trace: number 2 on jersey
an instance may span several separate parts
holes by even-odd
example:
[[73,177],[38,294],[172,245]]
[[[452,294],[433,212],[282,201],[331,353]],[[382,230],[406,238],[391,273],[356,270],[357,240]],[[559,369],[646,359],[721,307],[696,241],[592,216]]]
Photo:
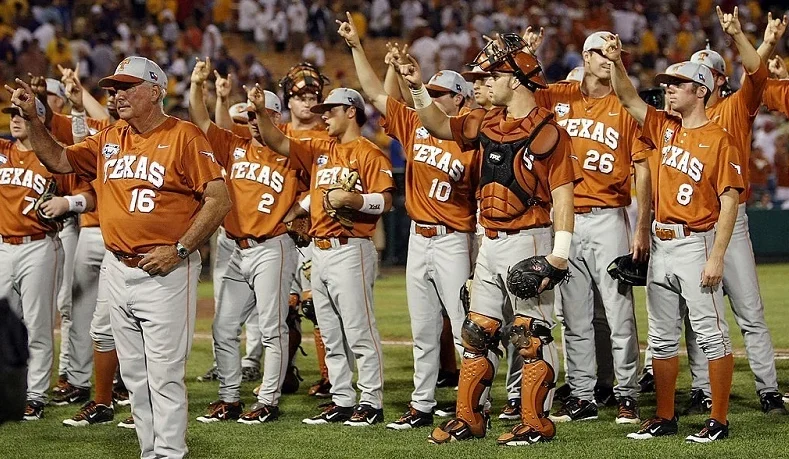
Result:
[[431,187],[429,191],[428,197],[433,198],[441,202],[445,202],[449,199],[451,192],[451,184],[447,182],[440,181],[436,178],[432,180]]
[[275,199],[273,195],[269,193],[266,193],[261,196],[261,200],[258,206],[258,211],[264,213],[272,213],[270,208],[274,203]]
[[589,150],[583,164],[583,169],[594,171],[599,171],[606,174],[611,173],[614,167],[614,156],[608,152],[601,155],[597,150]]
[[144,213],[149,213],[153,211],[155,203],[152,199],[156,196],[154,190],[142,188],[137,188],[132,191],[131,196],[131,200],[129,206],[129,212],[132,213],[136,211]]

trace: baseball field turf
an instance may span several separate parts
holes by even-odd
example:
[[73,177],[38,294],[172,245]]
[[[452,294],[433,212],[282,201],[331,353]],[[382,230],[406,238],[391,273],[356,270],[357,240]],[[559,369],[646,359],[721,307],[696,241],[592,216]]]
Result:
[[[578,459],[590,457],[613,458],[782,458],[789,457],[789,417],[768,417],[761,412],[739,332],[730,314],[729,319],[737,356],[730,410],[731,439],[708,445],[687,445],[683,436],[699,431],[705,416],[699,415],[680,418],[680,436],[649,441],[632,441],[624,437],[636,427],[615,425],[615,408],[600,408],[600,420],[558,425],[556,438],[550,443],[518,448],[504,448],[496,445],[495,438],[513,424],[495,420],[487,438],[441,446],[429,445],[426,440],[429,430],[388,431],[383,424],[368,428],[354,428],[336,425],[308,426],[301,424],[302,419],[316,414],[319,401],[306,395],[307,385],[318,378],[312,340],[303,342],[308,357],[298,356],[298,366],[304,379],[298,394],[282,397],[283,416],[275,423],[253,426],[231,423],[202,424],[194,420],[216,396],[217,382],[199,383],[194,379],[209,367],[212,359],[210,335],[212,308],[211,284],[202,284],[196,337],[187,369],[190,419],[188,437],[191,458],[288,458],[309,459],[332,458],[494,458],[517,457]],[[117,428],[114,424],[81,428],[65,427],[60,422],[76,412],[77,406],[48,407],[42,420],[35,422],[0,425],[0,457],[9,459],[64,458],[135,458],[139,453],[136,437],[133,431]],[[384,344],[385,364],[385,415],[387,422],[396,419],[406,407],[412,387],[412,361],[409,322],[405,301],[405,279],[402,271],[388,271],[376,285],[376,317]],[[789,263],[759,266],[762,293],[777,355],[778,376],[782,391],[789,391],[789,290],[786,283],[789,278]],[[681,409],[687,402],[690,382],[685,357],[682,357],[677,402]],[[642,352],[646,341],[646,319],[643,288],[637,292],[637,314]],[[501,370],[493,389],[495,415],[505,401]],[[643,418],[654,414],[654,394],[646,394],[640,398]],[[440,406],[454,400],[455,391],[441,388],[437,394]],[[255,384],[244,383],[242,400],[249,406],[254,400],[251,392]],[[124,419],[130,413],[128,407],[116,411],[116,422]],[[303,324],[305,338],[312,339],[311,324],[305,320]]]

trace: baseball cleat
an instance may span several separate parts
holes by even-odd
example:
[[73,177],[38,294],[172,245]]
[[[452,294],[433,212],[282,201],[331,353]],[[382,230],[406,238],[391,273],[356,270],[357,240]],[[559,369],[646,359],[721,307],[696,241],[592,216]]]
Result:
[[729,433],[728,420],[725,425],[711,418],[705,421],[705,425],[699,433],[690,435],[685,438],[687,443],[707,443],[728,438]]
[[789,392],[788,392],[783,395],[783,400],[785,403],[789,403]]
[[423,412],[416,409],[409,405],[409,409],[397,420],[386,425],[387,429],[400,430],[406,430],[421,427],[433,425],[433,414],[431,413]]
[[759,396],[763,413],[774,415],[784,415],[789,414],[785,406],[784,401],[780,393],[776,392],[765,392]]
[[242,382],[256,382],[262,380],[262,375],[259,368],[251,367],[242,367],[241,371],[242,375]]
[[700,389],[693,389],[691,392],[690,403],[688,407],[683,411],[683,415],[690,415],[708,413],[710,412],[712,405],[712,401],[710,397],[704,394],[704,392]]
[[640,389],[640,393],[649,393],[655,391],[655,382],[654,375],[649,371],[645,369],[641,377],[638,382]]
[[[455,418],[453,418],[443,423],[432,431],[428,438],[428,443],[438,444],[442,444],[476,438],[472,432],[470,427],[465,421]],[[484,438],[484,432],[483,434],[480,438]],[[487,427],[487,419],[485,424]]]
[[678,419],[676,415],[670,420],[658,417],[652,418],[642,423],[640,429],[636,432],[629,433],[626,438],[637,440],[646,440],[661,436],[676,435],[678,431],[677,423]]
[[244,413],[239,417],[237,422],[242,424],[253,425],[277,420],[281,412],[277,406],[265,405],[261,403],[255,403],[251,406],[249,411]]
[[504,420],[520,420],[521,416],[521,399],[509,399],[499,415],[497,419]]
[[558,401],[559,403],[564,404],[567,399],[572,395],[572,390],[569,384],[566,383],[561,386],[557,388],[554,394],[554,401]]
[[214,365],[204,374],[200,376],[197,377],[197,381],[200,382],[208,382],[216,380],[218,380],[218,371],[216,365]]
[[636,400],[631,397],[622,397],[619,402],[618,412],[615,423],[620,424],[639,424],[640,422],[638,404]]
[[26,406],[24,411],[23,420],[28,421],[33,421],[41,419],[43,416],[44,403],[37,401],[27,401]]
[[383,413],[383,409],[377,409],[368,404],[358,404],[349,420],[344,422],[345,426],[362,427],[369,426],[383,422],[384,418]]
[[303,423],[310,425],[319,425],[323,424],[344,422],[350,419],[354,412],[354,407],[342,407],[337,405],[330,401],[329,403],[320,405],[319,408],[322,408],[322,412],[319,414],[310,418],[303,419]]
[[133,416],[128,417],[117,424],[117,427],[121,428],[130,429],[135,429],[134,419]]
[[130,406],[131,404],[128,391],[123,387],[113,389],[112,397],[113,395],[113,403],[118,406]]
[[225,402],[221,400],[218,400],[209,404],[208,413],[197,418],[197,421],[204,423],[211,423],[215,422],[239,419],[243,411],[244,404],[240,401],[232,402]]
[[594,397],[595,401],[598,406],[609,407],[617,406],[618,402],[614,392],[613,388],[608,386],[595,386],[594,391]]
[[454,417],[456,413],[456,404],[452,404],[435,410],[434,413],[437,417],[446,418]]
[[439,370],[436,386],[438,388],[450,387],[454,388],[458,385],[459,377],[459,370],[452,372],[447,371],[443,370]]
[[80,410],[72,418],[63,420],[63,425],[75,427],[84,427],[92,425],[104,424],[111,423],[114,419],[114,407],[101,404],[98,404],[92,400],[82,406]]
[[297,367],[292,365],[287,368],[281,390],[283,394],[292,394],[297,392],[300,385],[300,382],[304,380],[301,376]]
[[535,430],[530,426],[522,424],[515,425],[510,432],[505,433],[498,437],[497,443],[502,446],[527,446],[532,444],[550,441],[553,437],[547,437]]
[[64,406],[70,404],[83,403],[89,400],[90,396],[90,389],[78,387],[67,382],[62,386],[53,390],[53,398],[49,403],[55,406]]
[[556,423],[564,422],[594,420],[598,419],[598,408],[595,401],[591,401],[582,400],[576,397],[569,397],[563,406],[557,411],[555,415],[549,415],[550,420]]
[[311,386],[308,391],[308,395],[314,396],[320,398],[328,398],[331,394],[331,384],[328,379],[323,379],[323,378]]

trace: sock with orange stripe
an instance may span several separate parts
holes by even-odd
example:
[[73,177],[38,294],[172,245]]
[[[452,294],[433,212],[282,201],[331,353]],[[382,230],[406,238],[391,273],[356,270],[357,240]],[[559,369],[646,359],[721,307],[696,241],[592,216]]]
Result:
[[678,373],[678,356],[665,359],[653,358],[653,368],[656,390],[656,397],[657,405],[656,416],[665,419],[672,419],[675,414],[675,392]]
[[729,399],[732,383],[734,363],[733,365],[733,355],[729,354],[721,358],[709,361],[709,373],[711,385],[711,396],[712,402],[711,413],[711,417],[719,422],[726,424],[729,405]]

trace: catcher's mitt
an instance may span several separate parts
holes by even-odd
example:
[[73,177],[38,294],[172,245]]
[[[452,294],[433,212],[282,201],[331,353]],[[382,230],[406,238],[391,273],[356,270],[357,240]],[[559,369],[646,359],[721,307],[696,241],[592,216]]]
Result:
[[534,256],[519,262],[508,270],[507,279],[507,287],[512,294],[521,299],[526,300],[538,295],[540,285],[545,278],[550,280],[544,290],[554,289],[553,287],[569,278],[569,269],[557,269],[549,263],[545,256]]
[[460,297],[461,305],[463,306],[465,313],[468,313],[470,309],[470,301],[471,287],[473,280],[473,275],[468,278],[460,290]]
[[633,259],[633,253],[618,257],[609,264],[607,271],[611,277],[625,284],[632,286],[645,286],[648,264],[648,262],[635,262]]
[[58,191],[57,182],[53,179],[49,179],[45,186],[45,190],[38,198],[35,202],[33,207],[36,212],[37,218],[43,223],[52,227],[54,230],[59,232],[63,227],[63,222],[72,214],[67,212],[66,214],[56,217],[51,217],[45,214],[41,207],[41,205],[57,196]]
[[310,224],[310,220],[309,216],[305,216],[294,219],[290,222],[286,223],[287,232],[294,241],[297,247],[303,248],[309,246],[311,238],[308,234]]
[[352,218],[355,212],[353,209],[345,208],[334,208],[329,201],[329,195],[332,190],[339,189],[349,192],[354,192],[356,184],[359,179],[359,173],[356,171],[352,171],[343,177],[324,191],[323,198],[323,207],[326,213],[333,219],[338,221],[344,228],[352,229],[354,225]]

